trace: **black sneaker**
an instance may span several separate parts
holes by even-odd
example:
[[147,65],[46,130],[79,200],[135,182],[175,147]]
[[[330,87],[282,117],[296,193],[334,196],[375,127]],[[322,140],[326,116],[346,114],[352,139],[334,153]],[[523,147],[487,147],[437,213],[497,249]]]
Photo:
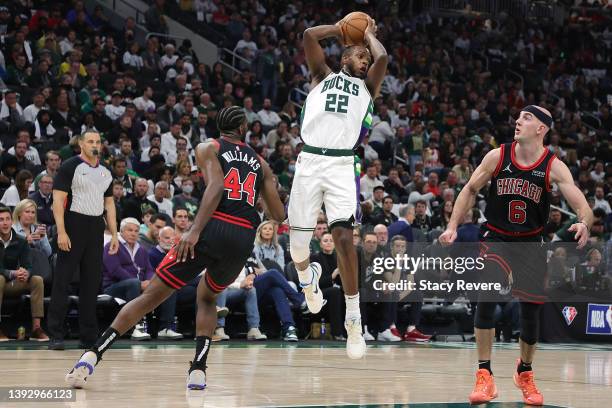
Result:
[[48,346],[48,350],[52,350],[61,351],[65,350],[65,344],[63,340],[55,339],[51,339],[49,342]]
[[285,331],[283,336],[283,340],[286,341],[293,342],[297,342],[298,340],[297,332],[294,326],[289,326]]

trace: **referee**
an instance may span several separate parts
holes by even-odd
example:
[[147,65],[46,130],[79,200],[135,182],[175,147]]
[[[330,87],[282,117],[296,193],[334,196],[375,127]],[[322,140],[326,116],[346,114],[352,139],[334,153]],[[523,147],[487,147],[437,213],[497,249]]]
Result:
[[68,303],[68,289],[76,269],[80,270],[79,297],[79,326],[81,346],[88,348],[93,345],[98,336],[96,304],[101,282],[102,266],[103,237],[105,225],[103,215],[105,208],[107,221],[112,235],[109,254],[117,253],[118,245],[115,206],[112,195],[112,179],[111,172],[99,163],[98,157],[101,145],[100,135],[95,132],[87,132],[79,136],[78,142],[82,153],[65,161],[58,170],[53,183],[53,212],[57,227],[59,248],[56,268],[53,278],[52,293],[48,316],[48,331],[51,338],[49,350],[64,350],[64,324]]

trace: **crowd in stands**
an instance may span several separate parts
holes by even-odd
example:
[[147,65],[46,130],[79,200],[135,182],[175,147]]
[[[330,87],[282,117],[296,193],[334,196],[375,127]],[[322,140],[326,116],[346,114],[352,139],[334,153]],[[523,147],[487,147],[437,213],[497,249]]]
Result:
[[[8,0],[0,8],[0,218],[0,299],[31,293],[32,339],[47,340],[41,325],[43,293],[49,293],[57,236],[51,209],[53,180],[62,161],[79,154],[76,136],[86,131],[98,131],[104,140],[100,161],[111,169],[121,244],[118,254],[104,256],[102,293],[128,301],[141,294],[177,235],[187,231],[206,188],[194,160],[194,146],[219,135],[214,118],[220,108],[237,104],[245,109],[250,126],[245,141],[269,162],[276,176],[282,201],[288,201],[297,157],[302,148],[299,107],[310,87],[301,34],[309,26],[336,22],[351,9],[330,1],[294,2],[242,0],[180,2],[183,8],[202,15],[205,25],[219,33],[242,59],[232,72],[218,62],[210,66],[200,61],[188,39],[178,43],[155,35],[140,44],[135,40],[135,19],[127,18],[122,29],[112,28],[100,5],[87,12],[83,0],[55,3]],[[365,282],[375,256],[403,254],[409,242],[433,242],[446,227],[457,195],[487,152],[513,139],[514,121],[521,108],[531,103],[549,108],[555,123],[544,144],[567,164],[595,214],[588,253],[578,263],[590,271],[588,280],[578,284],[606,286],[612,270],[612,156],[610,150],[612,96],[612,30],[604,18],[585,21],[572,15],[562,24],[507,16],[492,20],[477,16],[442,18],[398,6],[400,2],[356,2],[378,22],[378,33],[391,59],[380,96],[374,100],[373,129],[356,151],[360,176],[362,223],[353,233]],[[258,230],[254,253],[243,272],[218,300],[220,316],[235,308],[245,310],[249,340],[264,340],[267,336],[260,331],[260,310],[271,304],[285,341],[298,341],[297,320],[307,314],[288,251],[288,226],[265,221],[264,209],[257,203],[263,222]],[[430,337],[418,331],[424,294],[413,292],[396,299],[362,304],[367,339],[425,341]],[[334,339],[343,339],[344,298],[332,238],[322,212],[311,242],[312,258],[323,266],[321,285],[326,301],[324,311]],[[195,303],[197,277],[160,306],[158,338],[177,339],[183,336],[174,325],[176,303]],[[571,241],[572,211],[555,188],[551,194],[554,207],[544,231],[548,240]],[[488,191],[484,190],[458,233],[465,242],[476,242]],[[166,9],[178,6],[156,0],[145,16],[149,32],[167,32]],[[342,47],[331,39],[323,44],[329,66],[338,69]],[[214,339],[227,340],[224,317],[220,317]],[[136,339],[151,338],[142,321],[131,335]],[[386,271],[384,279],[398,279],[399,270]],[[8,339],[0,330],[0,341]]]

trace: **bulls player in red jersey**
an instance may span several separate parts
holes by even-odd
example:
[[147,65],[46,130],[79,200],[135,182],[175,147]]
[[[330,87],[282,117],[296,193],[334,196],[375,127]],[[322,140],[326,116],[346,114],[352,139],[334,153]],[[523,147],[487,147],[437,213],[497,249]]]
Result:
[[[500,248],[516,248],[517,243],[542,242],[543,227],[547,222],[550,203],[549,197],[552,183],[556,185],[571,207],[576,211],[578,221],[570,227],[580,248],[586,244],[593,219],[593,214],[584,196],[576,186],[568,167],[554,156],[542,143],[552,124],[550,111],[537,106],[530,105],[522,110],[516,122],[514,142],[503,145],[487,154],[457,198],[449,224],[439,239],[443,245],[449,245],[455,240],[457,227],[469,209],[474,206],[476,194],[491,181],[485,214],[487,221],[481,228],[481,241],[503,243]],[[543,289],[545,258],[537,256],[526,263],[513,260],[495,255],[486,259],[485,274],[496,268],[501,269],[514,279],[512,283],[513,295],[519,298],[521,313],[520,355],[514,375],[514,383],[522,391],[524,403],[531,405],[543,405],[543,397],[535,385],[532,366],[539,330],[540,307],[545,298],[542,293],[535,293],[525,286],[525,275],[532,280],[535,276]],[[476,384],[469,398],[471,404],[485,403],[497,397],[497,389],[495,385],[490,363],[494,331],[494,302],[486,302],[479,298],[475,318],[475,332],[478,351],[479,367],[476,374]],[[520,264],[520,271],[512,269]]]
[[91,350],[86,351],[66,377],[66,381],[75,388],[82,388],[104,353],[114,341],[132,327],[146,314],[152,311],[177,290],[206,270],[197,287],[196,352],[189,369],[187,387],[191,389],[204,389],[206,384],[206,362],[212,335],[217,323],[216,296],[236,279],[252,252],[257,228],[261,220],[256,208],[257,199],[260,191],[270,218],[281,223],[285,218],[285,210],[277,192],[277,182],[268,164],[249,146],[242,141],[249,126],[243,109],[236,106],[221,109],[216,118],[221,137],[199,144],[196,148],[196,161],[203,174],[206,188],[193,224],[181,237],[177,245],[171,249],[156,270],[156,275],[141,295],[124,306],[111,325],[102,335]]

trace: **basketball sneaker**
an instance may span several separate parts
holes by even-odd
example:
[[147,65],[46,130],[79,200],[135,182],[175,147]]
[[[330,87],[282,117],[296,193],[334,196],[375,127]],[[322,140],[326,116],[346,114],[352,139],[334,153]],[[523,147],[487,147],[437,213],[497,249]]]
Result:
[[224,328],[225,327],[220,327],[216,328],[214,333],[212,339],[213,342],[222,341],[226,341],[230,339],[230,337],[225,333]]
[[88,376],[91,376],[93,374],[95,365],[97,364],[98,360],[96,353],[92,351],[86,351],[80,358],[71,371],[66,375],[65,380],[67,384],[74,388],[78,389],[83,388],[86,383]]
[[247,340],[257,340],[255,341],[267,340],[267,336],[261,332],[259,328],[250,328],[247,334]]
[[312,262],[310,266],[312,274],[312,279],[310,283],[306,285],[300,284],[302,288],[308,308],[312,314],[316,314],[320,312],[320,311],[323,306],[323,295],[321,290],[319,286],[319,280],[322,273],[321,265],[317,262]]
[[165,328],[165,329],[159,331],[156,337],[160,340],[178,340],[183,338],[183,335],[180,333],[178,333],[173,330],[169,328]]
[[391,329],[388,328],[382,332],[379,332],[377,336],[377,340],[379,341],[388,342],[398,342],[402,340],[402,338],[394,334]]
[[[515,386],[521,390],[523,396],[523,400],[525,404],[530,405],[537,405],[535,406],[543,405],[543,396],[537,388],[535,384],[533,371],[525,371],[519,374],[519,373],[515,371],[513,378]],[[516,365],[520,364],[520,360],[518,360]]]
[[404,341],[423,342],[427,342],[431,339],[432,335],[427,335],[422,333],[415,328],[414,330],[408,331],[404,334],[403,339]]
[[476,373],[476,383],[474,388],[472,392],[469,396],[470,404],[479,404],[486,403],[490,401],[498,396],[497,390],[494,382],[494,378],[491,374],[487,369],[479,369]]
[[346,349],[348,357],[352,359],[360,359],[365,355],[366,351],[366,343],[363,336],[361,322],[361,317],[345,320],[345,327],[347,334]]
[[201,390],[205,389],[206,385],[206,375],[204,370],[198,369],[194,369],[189,372],[187,382],[187,388],[190,390]]

